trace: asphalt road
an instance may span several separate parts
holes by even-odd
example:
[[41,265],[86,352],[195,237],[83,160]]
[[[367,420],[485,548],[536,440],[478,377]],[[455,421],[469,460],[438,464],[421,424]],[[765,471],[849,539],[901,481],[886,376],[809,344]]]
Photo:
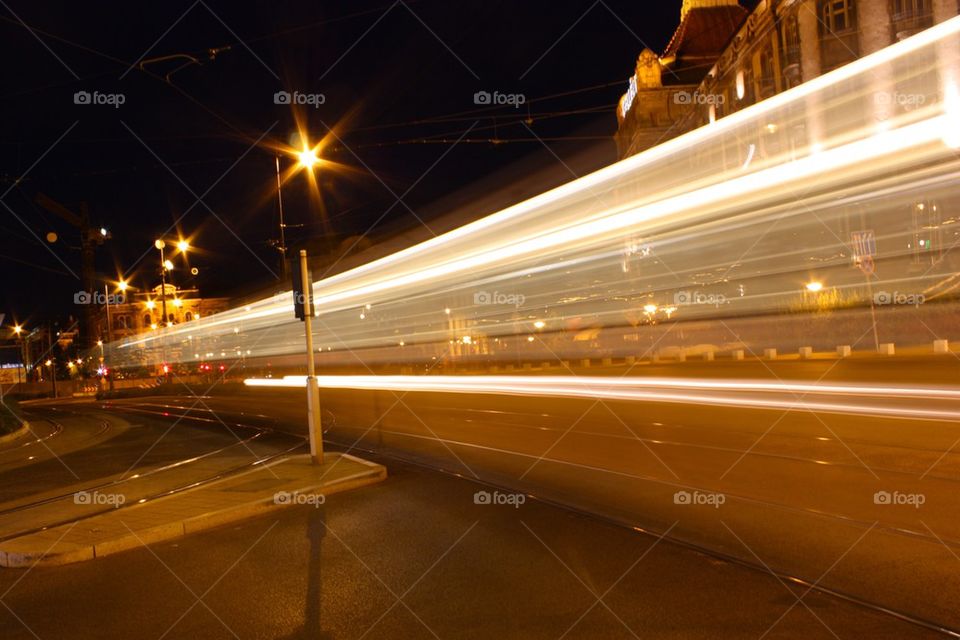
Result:
[[89,403],[68,403],[54,405],[48,403],[24,406],[31,421],[31,434],[0,449],[0,504],[20,501],[39,494],[74,486],[84,486],[95,480],[110,477],[127,477],[169,465],[204,454],[227,465],[244,464],[285,450],[302,442],[301,438],[269,430],[269,422],[243,423],[211,412],[171,415],[161,408],[150,407],[149,403],[123,414],[100,410]]
[[391,475],[384,484],[332,496],[322,508],[296,507],[282,513],[89,562],[61,567],[0,571],[0,628],[7,639],[101,638],[478,638],[556,639],[561,638],[926,638],[940,635],[874,611],[779,580],[768,573],[726,562],[642,533],[533,500],[517,506],[475,503],[475,493],[492,488],[461,478],[386,459]]
[[[960,501],[957,496],[960,467],[960,438],[956,420],[929,420],[805,409],[801,396],[793,410],[657,402],[513,397],[500,395],[346,391],[323,393],[327,437],[345,446],[354,446],[524,492],[626,525],[660,533],[669,530],[671,538],[750,563],[956,630],[960,623]],[[951,358],[932,365],[926,361],[855,362],[795,362],[772,369],[753,364],[752,375],[765,369],[767,379],[886,383],[913,379],[929,385],[955,382],[958,362]],[[211,409],[268,414],[295,430],[303,431],[303,401],[296,394],[261,389],[241,397],[206,399]],[[958,400],[863,397],[850,397],[851,404],[960,412]],[[658,375],[682,371],[685,378],[705,372],[730,380],[730,365],[661,366]],[[181,398],[167,401],[174,406],[189,402]],[[885,495],[904,504],[882,503]],[[687,494],[693,504],[677,503]]]

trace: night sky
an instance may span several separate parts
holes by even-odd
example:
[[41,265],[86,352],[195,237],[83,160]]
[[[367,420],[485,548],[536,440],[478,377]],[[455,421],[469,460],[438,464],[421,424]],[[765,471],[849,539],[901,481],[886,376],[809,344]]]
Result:
[[[679,20],[680,0],[607,0],[603,1],[507,0],[306,2],[54,2],[6,0],[0,6],[0,43],[4,59],[0,181],[0,260],[3,270],[0,311],[25,322],[74,313],[73,295],[80,287],[79,234],[33,201],[42,192],[72,209],[88,201],[93,225],[107,227],[113,235],[97,252],[98,275],[113,279],[127,270],[136,286],[155,285],[155,237],[182,235],[191,239],[190,265],[201,269],[196,281],[204,295],[241,295],[275,282],[280,253],[269,243],[277,238],[275,147],[292,142],[298,120],[312,141],[325,140],[321,155],[331,162],[316,172],[321,200],[312,199],[306,174],[295,175],[283,188],[285,209],[291,246],[327,237],[331,245],[367,231],[374,242],[444,212],[437,202],[494,174],[519,182],[531,168],[554,171],[558,182],[573,178],[564,162],[588,151],[597,167],[614,161],[615,106],[643,46],[661,51]],[[476,91],[524,94],[524,106],[476,106]],[[280,90],[325,96],[323,105],[293,108],[273,103]],[[73,103],[77,91],[123,94],[123,105]],[[60,237],[53,245],[43,239],[52,230]],[[178,284],[188,284],[178,263]],[[284,155],[284,169],[295,161]]]

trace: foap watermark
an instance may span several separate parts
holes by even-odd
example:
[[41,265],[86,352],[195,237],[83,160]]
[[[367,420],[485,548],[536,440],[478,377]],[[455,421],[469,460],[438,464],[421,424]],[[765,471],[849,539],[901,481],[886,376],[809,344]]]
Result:
[[890,305],[901,305],[918,306],[925,303],[926,299],[923,294],[913,293],[908,294],[899,292],[890,292],[882,291],[874,294],[874,303],[881,306]]
[[880,91],[874,93],[874,101],[877,106],[891,106],[895,105],[907,110],[916,109],[926,104],[928,99],[927,94],[917,93],[906,93],[896,92]]
[[297,91],[291,92],[283,91],[279,91],[274,94],[273,100],[276,105],[302,105],[311,106],[316,109],[327,101],[324,93],[305,93]]
[[474,304],[479,305],[512,305],[516,306],[524,304],[525,298],[524,294],[505,293],[497,291],[492,292],[484,291],[479,291],[474,294]]
[[276,505],[309,505],[317,508],[325,503],[325,495],[319,494],[292,492],[281,491],[274,494],[272,502]]
[[721,294],[705,293],[698,291],[680,291],[674,294],[674,302],[677,306],[686,305],[722,305],[727,303],[727,297]]
[[708,105],[719,106],[725,103],[726,97],[721,94],[711,94],[698,92],[678,91],[673,96],[675,104],[682,105]]
[[99,291],[90,292],[86,291],[78,291],[73,295],[74,304],[81,305],[87,305],[91,304],[98,305],[119,305],[126,303],[126,295],[122,293],[109,294]]
[[124,494],[81,491],[74,494],[74,503],[78,505],[96,505],[101,506],[108,505],[117,508],[126,503],[126,497]]
[[497,91],[491,92],[481,90],[474,93],[473,100],[476,105],[509,105],[518,108],[527,102],[526,94],[518,93],[508,94]]
[[73,93],[73,103],[79,105],[103,105],[118,108],[126,102],[126,96],[122,93],[104,93],[97,91],[90,92],[81,90]]
[[887,491],[879,491],[874,494],[873,498],[874,504],[888,506],[911,506],[918,509],[926,502],[926,498],[925,494],[917,493],[902,493],[898,491],[889,492]]
[[716,508],[720,508],[726,501],[726,494],[695,491],[691,492],[682,490],[675,493],[673,497],[674,504],[680,505],[709,506]]
[[473,495],[474,504],[481,505],[508,505],[517,508],[526,503],[526,495],[522,493],[506,493],[498,491],[488,492],[490,491],[480,490]]

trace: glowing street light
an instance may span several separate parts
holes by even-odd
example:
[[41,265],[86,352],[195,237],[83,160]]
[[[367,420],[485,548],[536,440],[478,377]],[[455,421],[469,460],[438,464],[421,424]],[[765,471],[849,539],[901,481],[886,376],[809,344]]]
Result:
[[177,244],[178,250],[182,252],[187,252],[190,248],[189,242],[185,240],[180,240]]
[[117,284],[117,287],[119,291],[124,292],[129,288],[129,283],[125,280],[121,279]]
[[543,329],[546,325],[546,323],[542,320],[538,320],[533,323],[535,328],[539,329]]
[[19,337],[23,331],[23,327],[19,324],[15,324],[13,328],[13,331],[15,335]]
[[824,286],[822,282],[816,281],[812,281],[805,285],[807,290],[812,293],[816,293],[821,291]]
[[658,309],[658,305],[651,303],[647,304],[643,307],[643,308],[646,313],[651,314],[655,313]]
[[298,154],[298,163],[301,168],[310,169],[319,164],[320,160],[316,153],[315,149],[305,149]]

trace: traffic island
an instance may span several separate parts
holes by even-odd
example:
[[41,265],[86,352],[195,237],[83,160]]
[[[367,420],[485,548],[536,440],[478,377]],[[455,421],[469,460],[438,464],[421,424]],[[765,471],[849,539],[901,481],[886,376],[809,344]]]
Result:
[[113,500],[116,509],[85,519],[27,534],[0,542],[0,567],[53,566],[88,560],[177,538],[193,533],[233,523],[292,506],[322,504],[329,495],[380,482],[388,475],[385,467],[347,454],[326,453],[323,465],[313,465],[309,455],[290,456],[254,469],[168,496],[130,505],[124,503],[121,487],[111,494],[88,493],[90,500]]

